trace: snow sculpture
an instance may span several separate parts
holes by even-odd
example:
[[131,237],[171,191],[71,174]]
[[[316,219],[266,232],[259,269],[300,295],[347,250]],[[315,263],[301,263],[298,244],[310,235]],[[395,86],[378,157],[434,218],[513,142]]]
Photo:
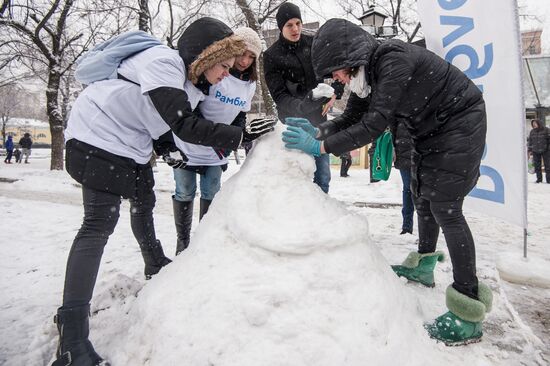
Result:
[[389,265],[369,239],[368,224],[364,218],[348,210],[345,205],[325,194],[311,181],[315,167],[313,159],[302,153],[285,149],[280,138],[283,127],[279,125],[275,131],[261,139],[239,172],[225,183],[193,236],[190,247],[144,287],[129,314],[130,329],[111,346],[118,351],[108,356],[115,365],[168,366],[172,365],[269,366],[417,365],[438,364],[448,361],[440,346],[429,339],[422,325],[424,319],[412,294],[391,270]]

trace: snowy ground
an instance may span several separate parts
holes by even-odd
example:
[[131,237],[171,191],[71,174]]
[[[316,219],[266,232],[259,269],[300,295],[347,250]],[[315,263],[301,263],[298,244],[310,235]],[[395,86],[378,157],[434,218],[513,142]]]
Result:
[[[34,150],[30,164],[0,165],[0,209],[4,216],[0,226],[2,253],[0,257],[0,365],[35,366],[50,364],[56,345],[56,331],[51,319],[60,303],[66,257],[74,236],[81,223],[82,214],[80,190],[65,172],[49,172],[48,151]],[[522,259],[523,243],[522,229],[474,212],[465,212],[476,240],[479,277],[493,289],[495,297],[494,309],[485,320],[483,341],[466,347],[448,348],[429,340],[424,365],[436,364],[434,355],[448,354],[447,364],[470,363],[476,365],[546,365],[550,363],[550,296],[548,269],[550,265],[550,185],[532,183],[533,177],[529,175],[529,253],[527,261]],[[128,204],[124,201],[119,223],[106,248],[94,295],[91,338],[100,354],[121,360],[121,343],[136,360],[142,347],[150,347],[150,343],[164,343],[178,347],[180,340],[171,338],[170,334],[158,335],[152,330],[137,327],[143,333],[136,335],[136,343],[120,342],[127,339],[126,328],[136,329],[135,323],[129,323],[140,304],[138,295],[145,285],[143,297],[150,296],[169,273],[179,273],[176,266],[147,284],[143,279],[141,255],[129,228]],[[400,202],[400,178],[394,172],[388,182],[369,184],[367,171],[352,169],[349,178],[340,178],[337,167],[333,167],[330,196],[343,203],[351,213],[350,222],[358,215],[368,220],[370,239],[390,264],[401,262],[409,251],[414,250],[416,235],[399,236],[401,220],[400,208],[394,205]],[[156,170],[157,205],[155,211],[157,234],[169,256],[173,257],[175,242],[170,195],[173,185],[170,168],[160,163]],[[451,267],[448,260],[436,268],[436,288],[430,289],[403,283],[404,294],[419,303],[427,320],[444,312],[444,290],[451,281]],[[403,341],[398,360],[412,352],[410,341]],[[224,181],[240,170],[233,160],[223,177]],[[332,228],[335,232],[348,229],[336,219]],[[439,248],[446,251],[443,236],[440,236]],[[278,363],[260,362],[254,365],[284,364],[279,359]],[[385,312],[395,310],[390,307],[371,311]],[[182,263],[187,257],[179,257],[175,264]],[[237,359],[232,363],[217,363],[218,365],[239,364]],[[259,314],[252,311],[253,324]],[[130,314],[129,319],[121,320],[121,315]],[[220,346],[217,352],[229,351]],[[372,296],[385,296],[383,292]],[[159,305],[151,303],[153,309]],[[253,363],[240,363],[247,366]]]

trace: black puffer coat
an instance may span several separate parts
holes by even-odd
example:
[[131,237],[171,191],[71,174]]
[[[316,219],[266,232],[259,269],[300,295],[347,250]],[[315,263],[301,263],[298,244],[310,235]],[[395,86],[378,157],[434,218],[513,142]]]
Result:
[[[528,151],[540,154],[547,152],[550,148],[550,129],[543,124],[545,123],[534,119],[531,123],[533,129],[530,131],[528,141]],[[536,123],[538,126],[534,127]]]
[[[327,133],[324,144],[326,150],[337,155],[366,145],[379,136],[393,120],[405,125],[413,138],[412,167],[412,190],[414,194],[435,201],[453,201],[464,197],[475,185],[479,176],[480,161],[485,146],[486,126],[485,104],[480,90],[459,70],[428,50],[397,40],[391,40],[381,44],[360,27],[342,19],[331,19],[321,27],[314,40],[312,48],[312,58],[315,71],[318,76],[325,76],[336,70],[351,67],[364,66],[368,84],[372,87],[370,102],[353,94],[348,103],[347,110],[340,118],[324,123],[321,130]],[[336,126],[323,126],[332,123]]]
[[[290,42],[282,36],[264,53],[264,66],[266,83],[277,106],[278,116],[283,122],[286,117],[299,117],[306,118],[315,126],[327,119],[322,114],[322,106],[327,100],[314,101],[308,98],[308,93],[322,82],[322,78],[316,78],[311,61],[311,48],[313,37],[302,33],[299,42]],[[337,96],[343,92],[343,85],[338,83],[332,87],[338,86],[342,88],[336,91]]]
[[395,158],[394,165],[396,169],[411,169],[412,139],[412,138],[409,132],[404,123],[390,123],[390,128],[392,135],[392,139],[394,147],[394,154]]

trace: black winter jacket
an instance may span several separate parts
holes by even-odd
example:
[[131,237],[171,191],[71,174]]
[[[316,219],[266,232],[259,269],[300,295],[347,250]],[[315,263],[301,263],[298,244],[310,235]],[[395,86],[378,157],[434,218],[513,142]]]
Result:
[[485,104],[481,92],[462,72],[428,50],[397,40],[391,40],[381,44],[360,27],[342,19],[332,19],[323,25],[315,37],[312,48],[312,56],[316,75],[322,76],[343,68],[364,66],[368,84],[372,87],[370,102],[352,93],[345,112],[341,117],[325,123],[321,126],[326,151],[337,155],[363,146],[375,139],[394,121],[405,125],[413,139],[412,165],[411,172],[413,193],[434,201],[451,201],[462,198],[474,187],[479,176],[480,161],[485,146],[486,126]]
[[392,135],[392,140],[394,147],[394,154],[395,158],[394,165],[396,169],[411,169],[412,138],[406,126],[402,123],[391,123],[390,128]]
[[538,122],[542,124],[538,128],[534,128],[530,131],[528,139],[528,151],[541,154],[547,152],[550,148],[550,129],[540,122]]
[[19,144],[22,148],[31,149],[33,142],[31,138],[29,137],[23,137],[19,140]]
[[[264,66],[266,83],[277,107],[279,117],[283,122],[286,117],[298,117],[307,118],[315,127],[327,118],[321,115],[323,105],[329,99],[311,100],[311,92],[323,79],[316,79],[311,60],[311,48],[313,37],[302,33],[299,41],[295,43],[287,40],[282,36],[264,53]],[[343,92],[343,86],[337,82],[333,87],[338,98]]]

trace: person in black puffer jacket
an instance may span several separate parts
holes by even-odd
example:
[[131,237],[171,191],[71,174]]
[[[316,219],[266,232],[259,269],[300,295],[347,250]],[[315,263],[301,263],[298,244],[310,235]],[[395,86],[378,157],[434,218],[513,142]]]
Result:
[[531,121],[532,130],[530,132],[528,140],[528,152],[533,158],[536,176],[536,183],[542,183],[542,161],[544,161],[545,173],[547,183],[550,183],[550,129],[544,125],[544,123],[537,119]]
[[[302,33],[301,11],[296,5],[287,2],[280,6],[276,16],[278,26],[281,31],[279,38],[264,54],[264,68],[266,82],[277,108],[279,118],[284,124],[286,117],[297,117],[306,118],[315,126],[326,120],[326,114],[337,98],[341,97],[344,86],[340,83],[332,83],[335,93],[331,98],[321,98],[314,100],[312,90],[323,82],[323,78],[316,78],[311,61],[311,48],[313,37]],[[330,176],[330,162],[328,155],[315,157],[316,169],[314,176],[314,182],[327,194],[329,190]]]
[[411,179],[411,165],[412,137],[403,122],[395,122],[390,124],[390,129],[393,137],[394,153],[395,158],[394,167],[400,171],[403,186],[402,197],[402,229],[401,234],[412,233],[413,230],[414,205],[410,187]]
[[332,153],[336,155],[366,145],[381,135],[393,120],[404,124],[412,136],[413,144],[411,167],[411,190],[414,195],[419,224],[419,251],[410,253],[403,265],[392,267],[397,274],[429,286],[434,286],[433,273],[436,262],[443,259],[443,252],[435,252],[440,225],[443,231],[453,265],[454,283],[447,288],[447,305],[450,310],[425,327],[431,336],[448,344],[470,343],[482,337],[482,320],[491,307],[491,290],[476,277],[475,249],[474,240],[462,211],[463,199],[477,183],[486,134],[486,119],[485,104],[481,91],[460,70],[426,49],[397,40],[391,40],[381,43],[357,25],[342,19],[331,19],[320,28],[314,39],[312,47],[312,60],[317,77],[330,77],[349,84],[352,92],[345,112],[338,118],[321,124],[315,136],[312,128],[289,126],[283,134],[283,140],[288,148],[299,149],[313,155]]

